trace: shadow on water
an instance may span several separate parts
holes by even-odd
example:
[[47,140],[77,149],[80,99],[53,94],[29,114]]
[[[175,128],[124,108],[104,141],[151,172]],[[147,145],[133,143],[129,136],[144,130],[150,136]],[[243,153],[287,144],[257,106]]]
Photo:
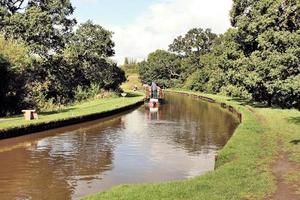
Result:
[[46,193],[48,199],[77,199],[88,194],[103,191],[120,184],[154,182],[185,179],[203,174],[214,169],[215,153],[226,144],[238,124],[228,112],[224,112],[217,104],[210,104],[191,97],[184,97],[180,95],[166,95],[167,103],[161,105],[160,109],[152,113],[146,105],[133,110],[103,119],[79,124],[20,137],[0,141],[0,199],[43,199]]

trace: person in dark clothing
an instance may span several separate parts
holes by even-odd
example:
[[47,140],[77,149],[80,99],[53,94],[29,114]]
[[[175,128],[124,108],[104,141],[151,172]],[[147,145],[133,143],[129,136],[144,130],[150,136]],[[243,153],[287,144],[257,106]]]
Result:
[[151,88],[151,98],[157,98],[157,89],[158,89],[156,84],[153,82],[152,81]]

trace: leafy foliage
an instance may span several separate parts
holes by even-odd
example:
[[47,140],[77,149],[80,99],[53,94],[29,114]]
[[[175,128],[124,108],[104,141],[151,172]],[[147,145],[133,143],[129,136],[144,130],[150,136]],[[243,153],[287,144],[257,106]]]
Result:
[[180,61],[179,57],[175,54],[162,50],[158,50],[154,52],[149,54],[147,61],[142,61],[144,62],[139,63],[139,71],[140,77],[143,83],[145,83],[149,84],[153,81],[155,81],[159,85],[165,87],[169,87],[173,85],[174,85],[174,79],[179,78],[181,70]]
[[172,52],[176,53],[182,57],[185,58],[185,62],[189,63],[189,64],[193,69],[201,67],[200,60],[200,56],[210,52],[212,45],[214,41],[217,36],[216,34],[212,33],[210,29],[203,30],[202,28],[194,28],[190,30],[183,36],[180,36],[175,39],[174,39],[173,43],[169,45],[169,50]]
[[[181,84],[192,74],[198,70],[204,67],[203,63],[201,61],[201,56],[205,55],[210,52],[213,44],[218,35],[212,33],[210,29],[204,30],[200,28],[193,28],[187,32],[184,36],[178,36],[169,47],[169,52],[158,50],[154,52],[149,54],[147,61],[141,62],[139,65],[139,72],[141,80],[145,83],[150,83],[153,81],[157,82],[160,85],[166,87],[171,87],[176,85]],[[193,89],[199,86],[192,86]]]
[[12,0],[14,1],[0,0],[0,29],[2,36],[0,38],[0,52],[3,56],[2,69],[4,78],[6,84],[3,88],[0,101],[3,102],[10,98],[15,104],[11,107],[13,111],[6,111],[5,107],[1,107],[0,115],[4,115],[21,111],[20,107],[35,107],[36,109],[51,110],[76,101],[76,89],[81,87],[85,91],[93,90],[94,85],[105,90],[118,90],[121,83],[126,80],[125,73],[113,62],[108,58],[114,55],[114,43],[112,40],[112,32],[105,30],[102,26],[94,24],[90,21],[82,24],[74,31],[72,30],[77,21],[71,18],[74,9],[69,0],[53,0],[49,1],[41,0]]
[[185,57],[192,57],[199,58],[199,56],[207,53],[210,51],[214,40],[217,36],[216,34],[212,33],[210,29],[202,30],[204,29],[198,28],[193,28],[186,33],[184,37],[182,36],[177,37],[169,47],[169,50],[178,54]]
[[12,66],[10,67],[16,67],[14,68],[20,69],[24,68],[29,64],[31,60],[29,55],[28,54],[28,47],[22,41],[10,39],[5,39],[3,35],[0,35],[0,51],[2,55],[10,61]]
[[73,36],[69,40],[67,49],[71,55],[71,56],[86,60],[94,58],[105,58],[110,57],[114,55],[114,43],[111,38],[112,38],[112,32],[105,30],[102,26],[94,24],[90,21],[88,21],[80,25]]
[[232,19],[232,23],[237,29],[236,36],[234,41],[239,45],[239,50],[243,52],[244,58],[232,59],[232,63],[240,62],[243,67],[244,81],[240,84],[233,85],[244,85],[248,92],[252,94],[253,99],[259,101],[266,102],[270,105],[279,105],[283,107],[289,107],[300,106],[299,95],[299,89],[292,87],[291,80],[297,85],[300,71],[299,65],[300,61],[300,2],[291,0],[289,1],[272,1],[268,0],[260,1],[252,1],[236,0],[231,13]]
[[89,86],[92,84],[96,84],[103,88],[108,90],[111,89],[115,90],[118,89],[119,85],[126,80],[125,74],[123,70],[118,67],[115,63],[111,62],[108,58],[114,55],[114,43],[111,38],[113,34],[102,27],[94,24],[90,21],[85,23],[80,25],[75,34],[71,37],[70,41],[67,46],[65,53],[66,60],[76,66],[74,70],[76,76],[74,77],[77,84],[84,86],[84,85]]
[[23,93],[23,89],[22,85],[23,81],[21,76],[17,72],[13,70],[10,62],[1,55],[0,56],[0,108],[0,115],[14,114],[16,110],[16,108],[20,108],[21,104],[22,105],[21,101]]
[[22,38],[28,45],[32,52],[32,53],[47,57],[48,55],[63,49],[68,36],[71,32],[72,28],[76,21],[73,19],[69,19],[74,10],[69,0],[53,0],[49,1],[41,0],[28,0],[30,1],[18,0],[10,1],[2,0],[0,4],[1,6],[0,12],[1,20],[0,30],[4,32],[7,37]]
[[[264,103],[288,108],[295,107],[300,108],[300,90],[299,86],[300,62],[300,2],[295,0],[289,0],[285,1],[279,0],[263,0],[259,1],[245,0],[234,0],[233,6],[231,12],[231,22],[234,27],[218,37],[209,30],[197,29],[192,29],[184,36],[177,37],[169,47],[169,50],[176,53],[180,59],[179,67],[178,67],[180,75],[172,78],[180,82],[184,82],[184,87],[190,89],[204,92],[215,93],[220,93],[231,96],[245,98]],[[166,81],[171,79],[161,71],[150,65],[149,61],[142,64],[144,70],[140,70],[140,74],[143,80],[156,80],[161,78]],[[172,66],[169,63],[161,61],[163,66],[158,67],[162,69]],[[159,78],[148,72],[152,70],[159,71]]]
[[81,87],[83,86],[79,86],[76,88],[75,95],[75,101],[80,102],[81,102],[88,99],[96,97],[100,92],[101,90],[100,86],[95,84],[92,84],[90,88],[89,89],[85,89]]

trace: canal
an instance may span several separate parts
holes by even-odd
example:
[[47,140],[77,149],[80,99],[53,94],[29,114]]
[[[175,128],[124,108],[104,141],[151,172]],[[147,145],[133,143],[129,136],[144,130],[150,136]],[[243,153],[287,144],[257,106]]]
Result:
[[208,103],[186,96],[181,96],[177,94],[166,94],[167,103],[161,106],[158,112],[150,112],[145,106],[111,117],[100,120],[89,122],[15,138],[0,141],[0,199],[78,199],[83,196],[96,192],[103,191],[120,184],[154,182],[184,179],[200,175],[213,170],[216,152],[225,145],[231,136],[238,124],[229,113],[222,111],[218,105]]

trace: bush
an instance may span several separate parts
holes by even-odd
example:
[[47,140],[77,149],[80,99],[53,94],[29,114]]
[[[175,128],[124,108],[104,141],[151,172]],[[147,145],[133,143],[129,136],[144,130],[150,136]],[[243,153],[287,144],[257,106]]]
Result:
[[277,84],[275,85],[277,86],[272,89],[275,91],[273,98],[272,96],[272,104],[275,105],[282,107],[290,108],[294,107],[300,109],[300,75],[297,76],[289,79],[288,79]]
[[36,102],[35,107],[36,105],[36,110],[44,112],[51,112],[63,109],[65,106],[61,104],[55,103],[55,99],[53,98],[47,99],[44,95],[40,93],[40,95],[36,98]]
[[233,97],[237,97],[247,99],[251,99],[251,94],[249,93],[248,92],[245,87],[232,85],[229,85],[221,87],[220,94]]
[[101,89],[99,85],[95,84],[91,84],[91,86],[85,89],[81,86],[79,86],[77,87],[75,92],[74,99],[77,102],[81,102],[88,99],[92,99],[96,97],[101,91]]
[[[154,81],[159,87],[166,88],[170,88],[175,87],[176,83],[176,80],[169,80],[163,79],[159,79],[155,81]],[[149,84],[151,84],[150,82]]]
[[13,68],[10,62],[1,55],[0,56],[0,116],[4,116],[13,114],[20,113],[22,108],[24,104],[23,100],[24,92],[24,83],[21,74],[16,71],[11,68]]
[[209,77],[205,70],[197,70],[197,71],[192,74],[192,75],[188,77],[186,82],[185,84],[185,88],[188,89],[202,92],[207,91],[206,86],[207,82],[209,81]]

